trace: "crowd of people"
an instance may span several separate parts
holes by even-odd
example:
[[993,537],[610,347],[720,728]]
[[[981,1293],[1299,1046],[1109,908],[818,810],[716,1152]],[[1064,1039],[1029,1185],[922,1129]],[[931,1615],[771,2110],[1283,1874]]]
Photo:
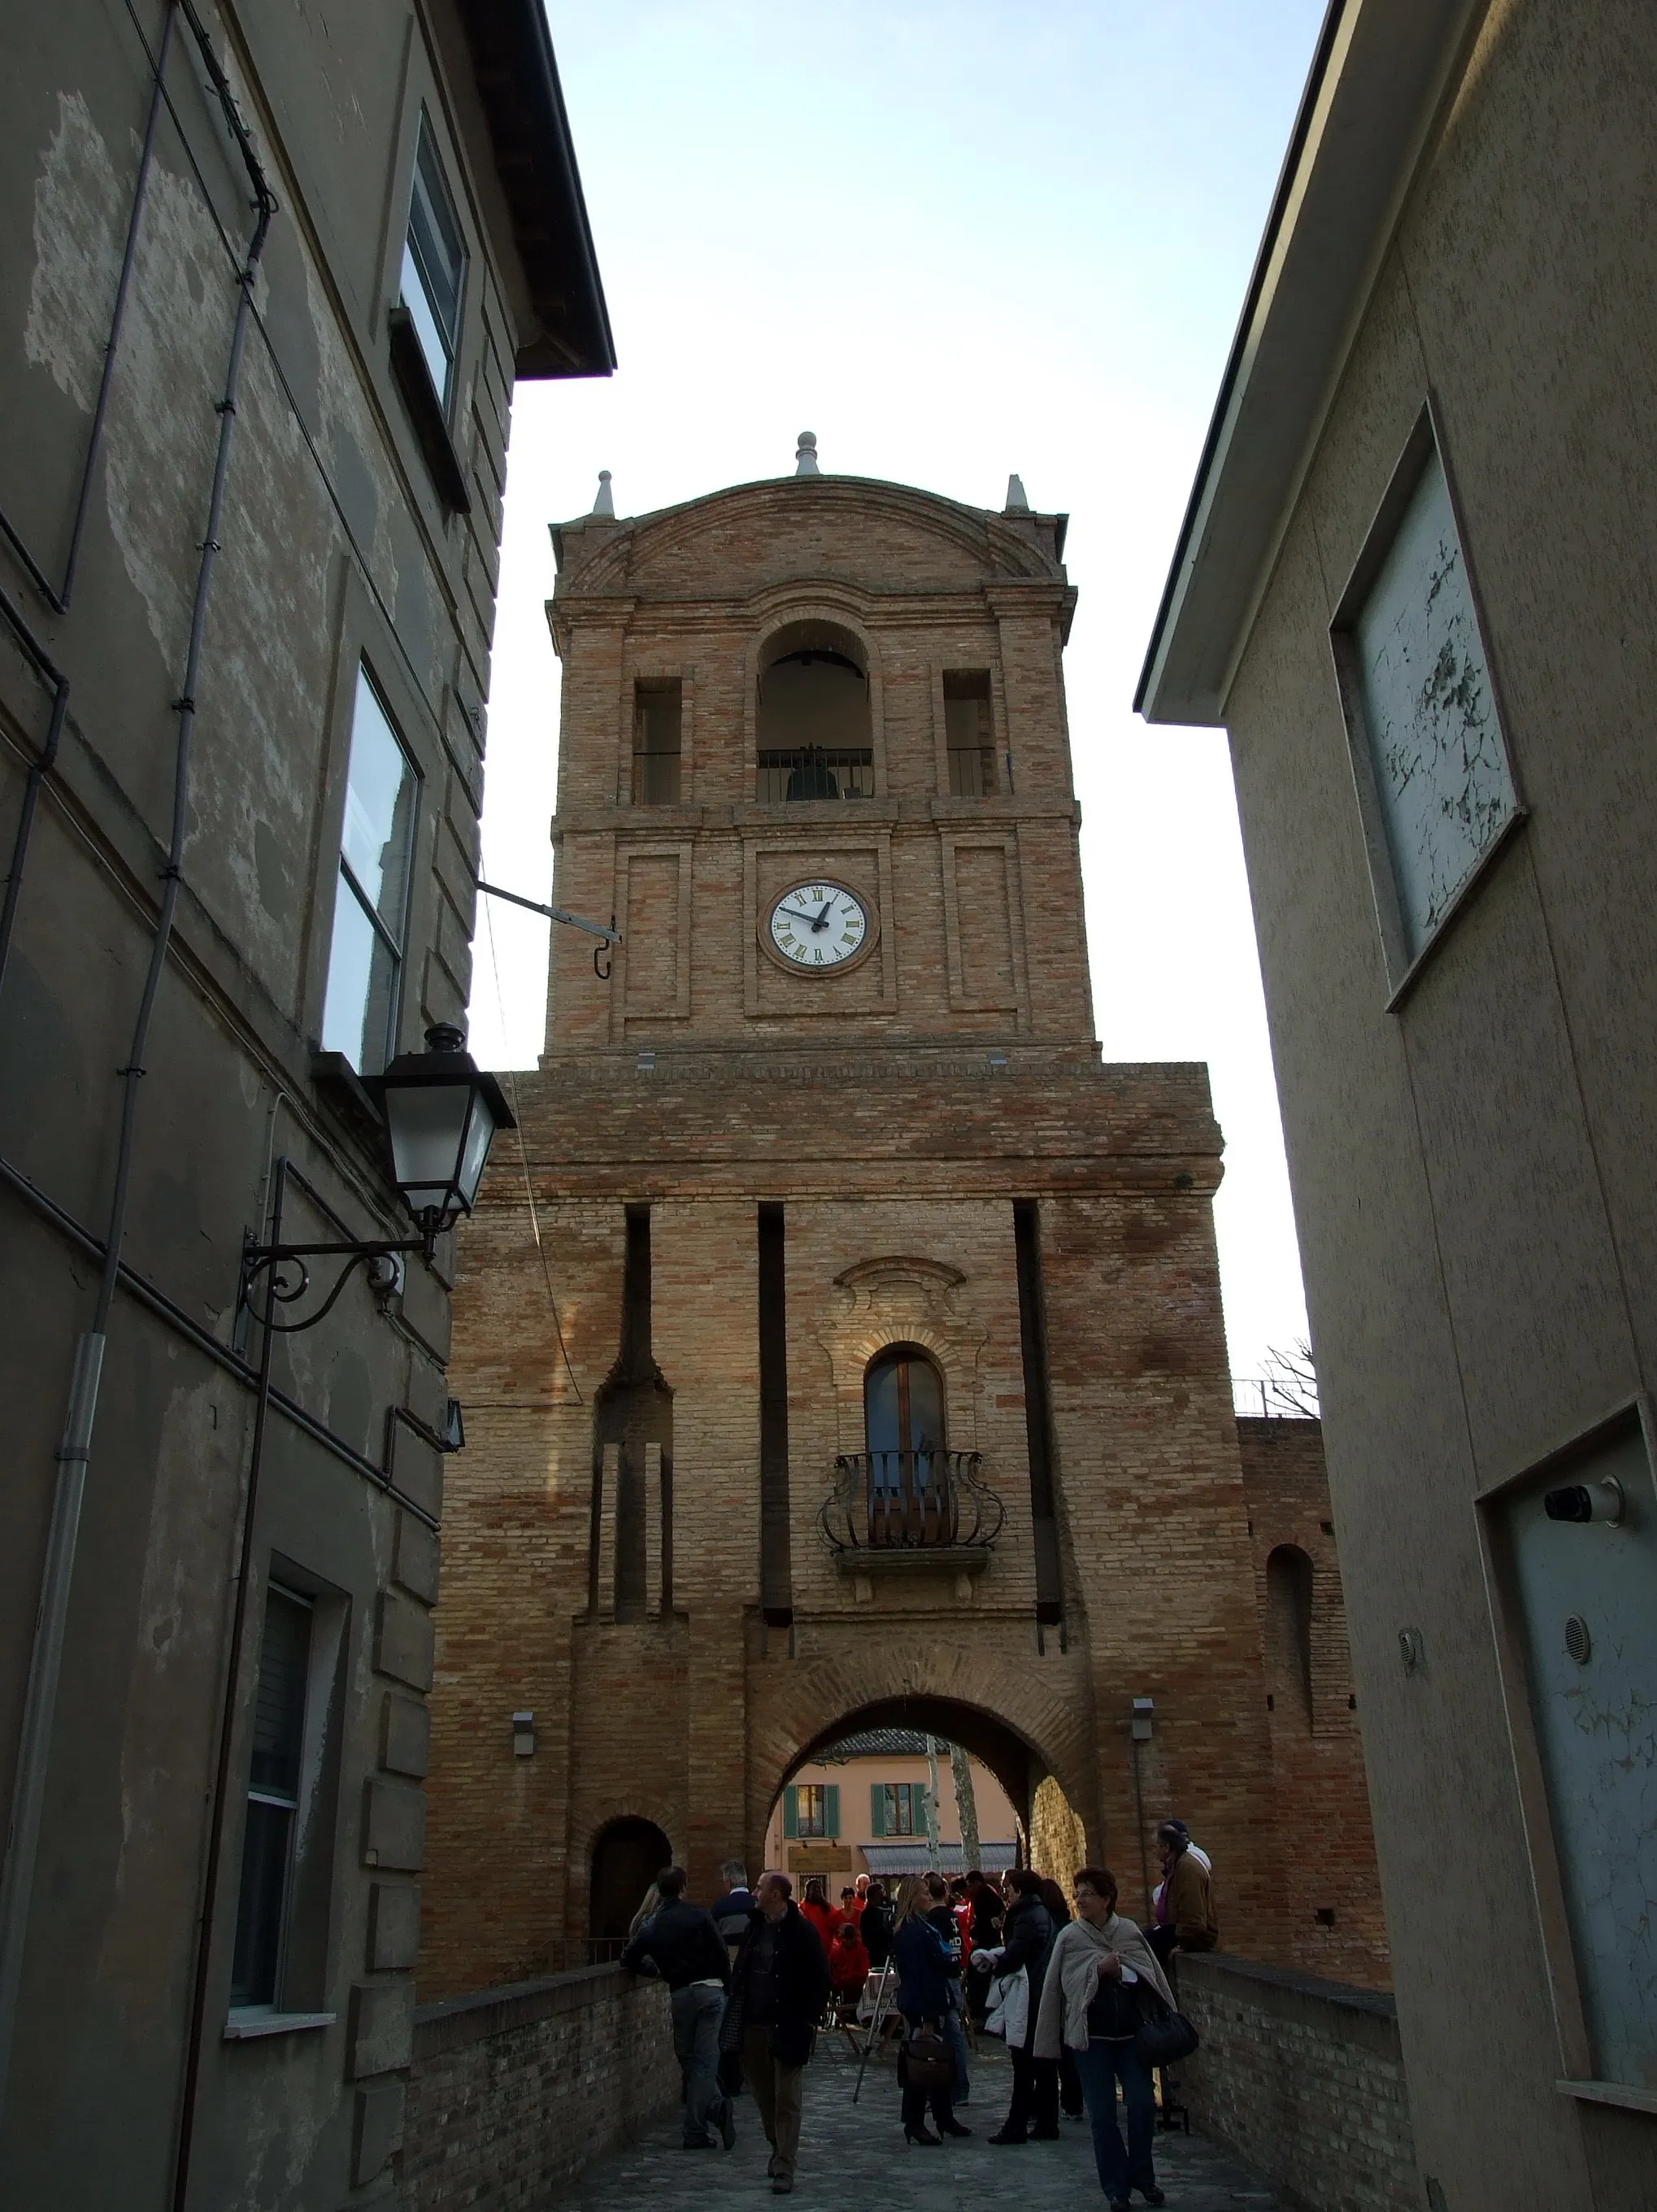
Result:
[[[1059,2138],[1062,2115],[1090,2123],[1099,2180],[1112,2212],[1128,2212],[1134,2191],[1150,2206],[1164,2203],[1154,2175],[1155,2095],[1144,2027],[1179,2010],[1169,1970],[1179,1952],[1213,1949],[1218,1936],[1210,1862],[1181,1821],[1169,1819],[1156,1834],[1162,1872],[1145,1929],[1119,1913],[1119,1884],[1106,1867],[1079,1869],[1068,1900],[1059,1884],[1025,1867],[1009,1870],[998,1887],[977,1868],[952,1881],[937,1871],[906,1877],[893,1893],[865,1874],[832,1901],[824,1879],[812,1876],[797,1901],[789,1875],[768,1871],[750,1892],[741,1864],[725,1864],[722,1893],[707,1910],[689,1902],[683,1869],[665,1868],[642,1902],[621,1964],[666,1980],[683,2091],[683,2147],[690,2151],[733,2148],[736,2094],[750,2088],[768,2141],[773,2193],[792,2192],[798,2154],[804,2072],[819,2029],[838,2002],[841,2018],[865,2021],[871,2040],[883,2013],[902,2020],[898,2070],[905,2144],[929,2148],[973,2132],[957,2116],[972,2095],[967,2027],[1005,2039],[1012,2067],[1011,2101],[990,2143],[1005,2148]],[[1117,2121],[1119,2084],[1126,2133]]]

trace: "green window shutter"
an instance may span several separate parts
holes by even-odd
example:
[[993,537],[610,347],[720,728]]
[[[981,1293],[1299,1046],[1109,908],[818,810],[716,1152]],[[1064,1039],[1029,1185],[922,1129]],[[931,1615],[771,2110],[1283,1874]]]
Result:
[[886,1832],[885,1820],[885,1785],[873,1783],[871,1786],[871,1836],[877,1838],[883,1837]]
[[789,1785],[783,1793],[783,1834],[786,1838],[795,1838],[798,1835],[798,1795],[796,1786]]
[[840,1787],[836,1784],[828,1784],[825,1790],[824,1833],[828,1838],[837,1838],[840,1832]]

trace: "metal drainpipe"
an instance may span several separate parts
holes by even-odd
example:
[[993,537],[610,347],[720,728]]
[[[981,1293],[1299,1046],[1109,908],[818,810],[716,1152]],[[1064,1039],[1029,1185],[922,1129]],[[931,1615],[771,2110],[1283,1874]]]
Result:
[[60,1447],[46,1561],[33,1644],[6,1860],[0,1882],[0,2117],[9,2087],[64,1646],[110,1310],[118,1280],[129,1201],[138,1091],[156,999],[174,925],[188,817],[190,755],[205,623],[215,562],[254,278],[276,204],[193,0],[179,0],[252,184],[258,218],[237,280],[238,298],[223,395],[216,405],[220,426],[207,524],[200,552],[183,688],[177,702],[173,817],[161,900],[146,980],[125,1067],[117,1169],[102,1276],[91,1328],[77,1340],[68,1413]]
[[[208,1997],[213,1923],[215,1917],[231,1762],[236,1730],[237,1693],[252,1568],[257,1509],[271,1392],[271,1361],[277,1332],[267,1325],[262,1330],[253,1431],[241,1515],[232,1619],[224,1661],[213,1793],[209,1808],[208,1847],[196,1926],[191,2018],[186,2044],[174,2160],[173,2207],[182,2212],[187,2202]],[[288,1162],[283,1156],[275,1159],[268,1243],[278,1245],[282,1241]]]
[[55,764],[67,712],[70,683],[41,645],[9,599],[0,593],[0,614],[40,676],[53,687],[52,704],[46,739],[27,770],[14,840],[12,862],[0,907],[0,990],[3,989],[24,872],[40,790]]

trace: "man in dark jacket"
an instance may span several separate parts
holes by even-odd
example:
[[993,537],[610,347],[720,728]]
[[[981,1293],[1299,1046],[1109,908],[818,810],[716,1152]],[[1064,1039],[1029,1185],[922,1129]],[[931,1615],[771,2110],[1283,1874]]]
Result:
[[745,1936],[755,1905],[753,1894],[747,1886],[746,1868],[738,1861],[724,1862],[719,1871],[725,1887],[710,1909],[713,1919],[732,1956]]
[[682,2148],[708,2150],[717,2147],[708,2128],[716,2124],[727,2151],[735,2142],[734,2116],[729,2098],[721,2096],[718,2083],[719,2036],[730,1978],[730,1962],[725,1942],[710,1913],[684,1899],[685,1872],[677,1866],[664,1869],[656,1879],[664,1902],[623,1950],[620,1964],[633,1973],[652,1971],[668,1982],[676,2053],[681,2066],[684,2088]]
[[1035,2028],[1045,1974],[1057,1930],[1040,1895],[1041,1878],[1029,1869],[1018,1869],[1005,1876],[1009,1902],[1000,1951],[974,1952],[974,1962],[992,1963],[998,1975],[1013,1975],[1023,1966],[1028,1977],[1029,2009],[1022,2046],[1010,2049],[1014,2082],[1012,2100],[1002,2129],[987,2139],[992,2143],[1008,2146],[1059,2136],[1059,2086],[1057,2062],[1036,2058],[1034,2053]]
[[821,1942],[792,1900],[792,1883],[785,1874],[767,1873],[754,1892],[757,1908],[734,1964],[731,1998],[720,2038],[723,2046],[740,2050],[746,2077],[756,2099],[772,2154],[768,2167],[774,2194],[792,2193],[803,2105],[803,2072],[829,1994],[829,1972]]

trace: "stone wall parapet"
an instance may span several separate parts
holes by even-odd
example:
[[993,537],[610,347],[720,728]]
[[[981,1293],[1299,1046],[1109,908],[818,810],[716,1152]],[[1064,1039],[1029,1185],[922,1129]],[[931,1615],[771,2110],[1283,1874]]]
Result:
[[1194,2126],[1226,2143],[1294,2204],[1313,2212],[1414,2212],[1420,2200],[1409,2102],[1394,2001],[1390,1993],[1331,1982],[1291,1970],[1216,1954],[1178,1954],[1181,2003],[1203,2040],[1199,2052],[1179,2069],[1179,2086]]
[[542,2201],[589,2160],[628,2141],[678,2098],[666,1984],[627,1975],[615,1964],[601,1964],[548,1977],[488,1988],[418,2008],[401,2167],[402,2202],[422,2212],[496,2212],[497,2208]]

